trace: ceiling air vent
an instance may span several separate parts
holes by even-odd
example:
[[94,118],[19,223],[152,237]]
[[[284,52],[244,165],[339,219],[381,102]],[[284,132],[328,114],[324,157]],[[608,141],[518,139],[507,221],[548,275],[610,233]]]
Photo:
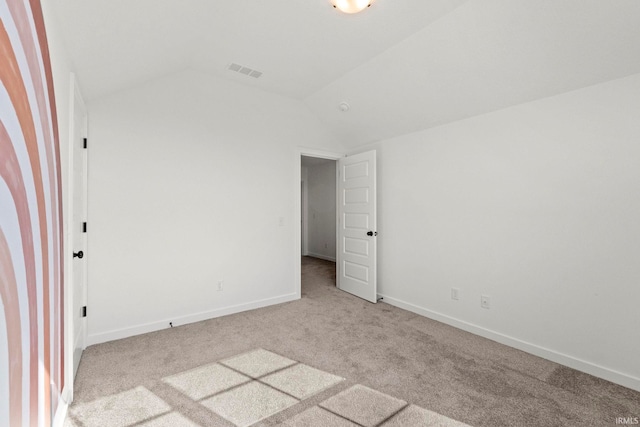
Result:
[[259,71],[234,63],[231,63],[227,68],[228,70],[240,73],[241,74],[255,78],[259,78],[263,73]]

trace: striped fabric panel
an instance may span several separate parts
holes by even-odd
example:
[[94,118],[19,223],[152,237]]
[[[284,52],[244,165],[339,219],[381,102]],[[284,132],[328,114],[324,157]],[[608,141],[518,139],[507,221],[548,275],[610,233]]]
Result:
[[50,426],[64,387],[62,204],[59,144],[52,78],[48,48],[40,2],[36,0],[0,0],[0,296],[2,303],[0,313],[0,426]]

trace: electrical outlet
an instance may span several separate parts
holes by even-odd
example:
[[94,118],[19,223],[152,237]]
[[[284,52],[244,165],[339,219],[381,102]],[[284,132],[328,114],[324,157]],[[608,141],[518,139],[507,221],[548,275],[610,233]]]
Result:
[[451,288],[451,299],[454,300],[459,300],[459,289],[455,288]]
[[217,287],[217,291],[222,291],[223,289],[223,281],[219,281]]
[[491,307],[491,301],[489,296],[485,295],[481,295],[481,307],[485,309],[490,309]]

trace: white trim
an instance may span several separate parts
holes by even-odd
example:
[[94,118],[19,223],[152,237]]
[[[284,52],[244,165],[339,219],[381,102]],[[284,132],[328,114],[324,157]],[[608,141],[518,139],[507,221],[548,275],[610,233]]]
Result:
[[334,262],[336,262],[336,258],[320,254],[310,252],[305,255],[306,256],[307,256],[324,260]]
[[[83,137],[87,135],[87,118],[88,114],[75,73],[71,72],[69,76],[69,126],[66,177],[66,190],[67,198],[66,209],[63,213],[64,221],[64,252],[63,256],[65,276],[64,285],[64,306],[65,326],[64,330],[65,374],[65,382],[68,395],[68,403],[72,403],[74,394],[73,383],[75,378],[74,373],[75,335],[75,324],[76,318],[74,310],[74,300],[80,296],[74,295],[73,268],[74,233],[78,232],[73,223],[74,217],[74,181],[75,171],[74,155],[78,147],[73,143],[76,136],[76,110],[82,110],[84,114],[84,121],[81,125]],[[83,305],[86,305],[87,287],[87,267],[83,280],[85,287]],[[87,186],[86,157],[82,172],[84,175],[84,186]],[[84,349],[86,346],[86,328],[81,339]]]
[[299,225],[301,222],[301,210],[302,206],[300,184],[302,180],[301,167],[302,156],[314,157],[335,160],[345,157],[344,153],[329,152],[325,151],[302,147],[298,147],[295,151],[294,170],[295,177],[294,182],[294,213],[293,211],[294,224],[298,224],[294,228],[294,284],[294,290],[298,300],[301,296],[301,259],[302,255],[301,242],[301,228]]
[[53,427],[63,427],[67,414],[69,405],[64,396],[68,393],[68,387],[65,387],[62,393],[62,398],[59,399],[59,403],[51,425]]
[[[301,234],[301,251],[303,256],[308,256],[308,217],[309,219],[308,210],[308,177],[303,177],[301,185],[301,212],[301,221],[302,225]],[[307,170],[308,173],[308,167]],[[302,170],[301,173],[302,176]]]
[[298,147],[296,151],[297,151],[297,156],[298,160],[302,160],[299,158],[302,156],[318,158],[333,160],[337,160],[341,158],[346,157],[346,154],[344,153],[331,152],[322,150],[312,149],[313,148]]
[[380,293],[378,297],[383,297],[383,302],[449,325],[474,334],[523,351],[609,381],[640,392],[640,378],[635,377],[577,358],[506,335],[433,311]]
[[178,326],[202,321],[237,313],[273,305],[293,301],[300,298],[295,293],[236,305],[188,315],[176,318],[171,318],[143,324],[131,327],[108,331],[102,333],[92,334],[87,337],[87,345],[93,345],[134,336],[166,329],[170,321],[174,326]]
[[73,147],[72,143],[74,124],[75,80],[75,73],[69,73],[69,132],[67,144],[68,149],[67,153],[66,188],[65,186],[67,201],[66,206],[64,206],[63,217],[64,224],[63,228],[64,248],[63,258],[64,266],[64,300],[63,304],[64,310],[64,364],[65,388],[69,394],[69,401],[71,402],[73,398],[73,383],[74,379],[73,368],[74,341],[73,336],[74,329],[73,324],[74,319],[73,312],[73,299],[72,260],[72,256],[69,252],[72,247],[71,233],[72,229],[73,193]]

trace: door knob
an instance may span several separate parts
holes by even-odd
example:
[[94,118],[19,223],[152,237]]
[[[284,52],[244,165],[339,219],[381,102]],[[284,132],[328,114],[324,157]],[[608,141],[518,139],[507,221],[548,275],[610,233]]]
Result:
[[73,256],[74,258],[77,257],[80,259],[82,259],[84,255],[83,251],[80,251],[76,253],[74,251]]
[[377,230],[376,232],[370,231],[368,231],[367,234],[369,236],[377,236],[378,232],[377,234]]

